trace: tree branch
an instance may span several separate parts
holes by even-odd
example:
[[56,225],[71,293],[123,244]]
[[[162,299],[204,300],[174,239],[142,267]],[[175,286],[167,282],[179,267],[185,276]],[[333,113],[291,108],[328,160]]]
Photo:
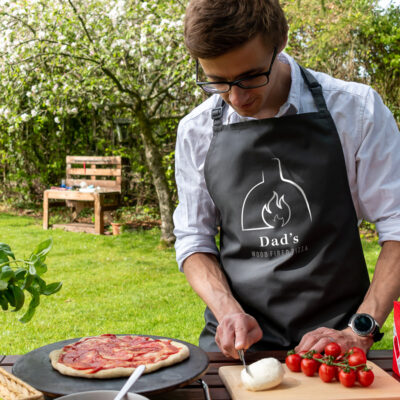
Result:
[[46,52],[44,53],[40,53],[30,57],[24,59],[18,62],[12,63],[7,64],[10,65],[16,65],[21,64],[30,60],[47,56],[54,56],[52,57],[61,56],[71,58],[88,61],[94,63],[98,65],[102,65],[101,64],[100,62],[90,58],[81,56],[76,56],[68,53],[58,52],[60,53],[53,52],[55,53]]
[[94,41],[92,40],[91,36],[88,31],[86,25],[78,11],[75,6],[72,2],[72,0],[68,0],[69,3],[74,12],[78,18],[84,30],[86,35],[91,43],[94,45]]
[[20,22],[24,25],[35,35],[36,35],[36,31],[33,27],[23,20],[22,19],[15,16],[7,13],[5,12],[1,12],[0,15],[5,15],[16,20]]
[[101,68],[104,73],[112,80],[120,91],[124,93],[127,93],[132,97],[139,101],[140,101],[140,96],[135,92],[131,90],[124,87],[116,76],[112,72],[112,71],[107,68],[103,65],[102,64]]
[[153,125],[163,121],[170,120],[182,119],[186,114],[182,114],[178,115],[171,115],[154,118],[152,118],[151,123]]

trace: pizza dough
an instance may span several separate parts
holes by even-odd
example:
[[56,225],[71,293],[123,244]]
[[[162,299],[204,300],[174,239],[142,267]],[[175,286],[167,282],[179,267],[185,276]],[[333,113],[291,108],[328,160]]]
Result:
[[144,364],[146,368],[144,373],[148,373],[180,362],[189,357],[189,350],[187,345],[167,339],[153,339],[148,337],[127,335],[119,336],[107,334],[98,336],[83,338],[76,342],[53,351],[49,355],[53,368],[65,375],[88,378],[109,379],[130,376],[137,366]]
[[241,372],[241,378],[245,388],[251,391],[257,391],[269,389],[274,387],[280,384],[283,379],[284,374],[284,370],[281,364],[277,359],[273,358],[264,358],[252,364],[248,367],[250,371],[251,375],[248,374],[244,368]]

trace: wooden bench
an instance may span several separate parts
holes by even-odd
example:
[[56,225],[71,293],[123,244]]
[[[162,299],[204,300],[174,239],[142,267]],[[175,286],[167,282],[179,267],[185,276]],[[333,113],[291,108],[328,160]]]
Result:
[[[120,156],[110,156],[106,157],[96,156],[66,156],[66,187],[71,187],[75,189],[53,188],[45,191],[43,201],[43,229],[49,229],[49,199],[65,200],[67,206],[74,208],[75,217],[80,210],[89,206],[94,207],[95,219],[94,224],[79,224],[75,223],[60,225],[56,226],[72,231],[82,231],[90,233],[100,234],[104,234],[104,211],[112,210],[118,208],[120,201],[122,182],[122,160]],[[82,182],[85,182],[87,186],[94,185],[95,192],[85,192],[79,191]]]

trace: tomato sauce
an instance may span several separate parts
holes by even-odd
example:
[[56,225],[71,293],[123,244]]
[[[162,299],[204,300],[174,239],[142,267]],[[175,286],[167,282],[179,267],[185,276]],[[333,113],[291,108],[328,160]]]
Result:
[[162,340],[139,336],[123,336],[119,337],[112,334],[105,334],[100,336],[85,338],[73,344],[65,346],[59,358],[59,362],[71,368],[78,370],[89,370],[88,373],[92,374],[101,370],[121,367],[126,368],[134,368],[142,364],[151,364],[166,359],[170,356],[179,352],[179,348],[171,344],[171,340]]

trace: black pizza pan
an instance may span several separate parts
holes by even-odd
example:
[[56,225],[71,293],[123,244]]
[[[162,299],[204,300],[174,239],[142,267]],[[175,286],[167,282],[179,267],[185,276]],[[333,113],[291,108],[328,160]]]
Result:
[[[75,393],[96,390],[119,390],[128,378],[100,379],[93,379],[72,377],[66,376],[53,369],[49,358],[49,354],[52,350],[60,349],[64,346],[78,341],[80,338],[66,340],[43,346],[28,353],[17,360],[12,369],[13,374],[43,393],[47,396],[54,397]],[[206,373],[209,363],[208,356],[203,350],[196,346],[180,340],[168,338],[160,336],[144,335],[137,336],[146,336],[155,339],[170,339],[184,344],[190,349],[190,357],[179,363],[147,374],[142,375],[131,390],[133,392],[145,395],[165,392],[188,385],[198,379]]]

